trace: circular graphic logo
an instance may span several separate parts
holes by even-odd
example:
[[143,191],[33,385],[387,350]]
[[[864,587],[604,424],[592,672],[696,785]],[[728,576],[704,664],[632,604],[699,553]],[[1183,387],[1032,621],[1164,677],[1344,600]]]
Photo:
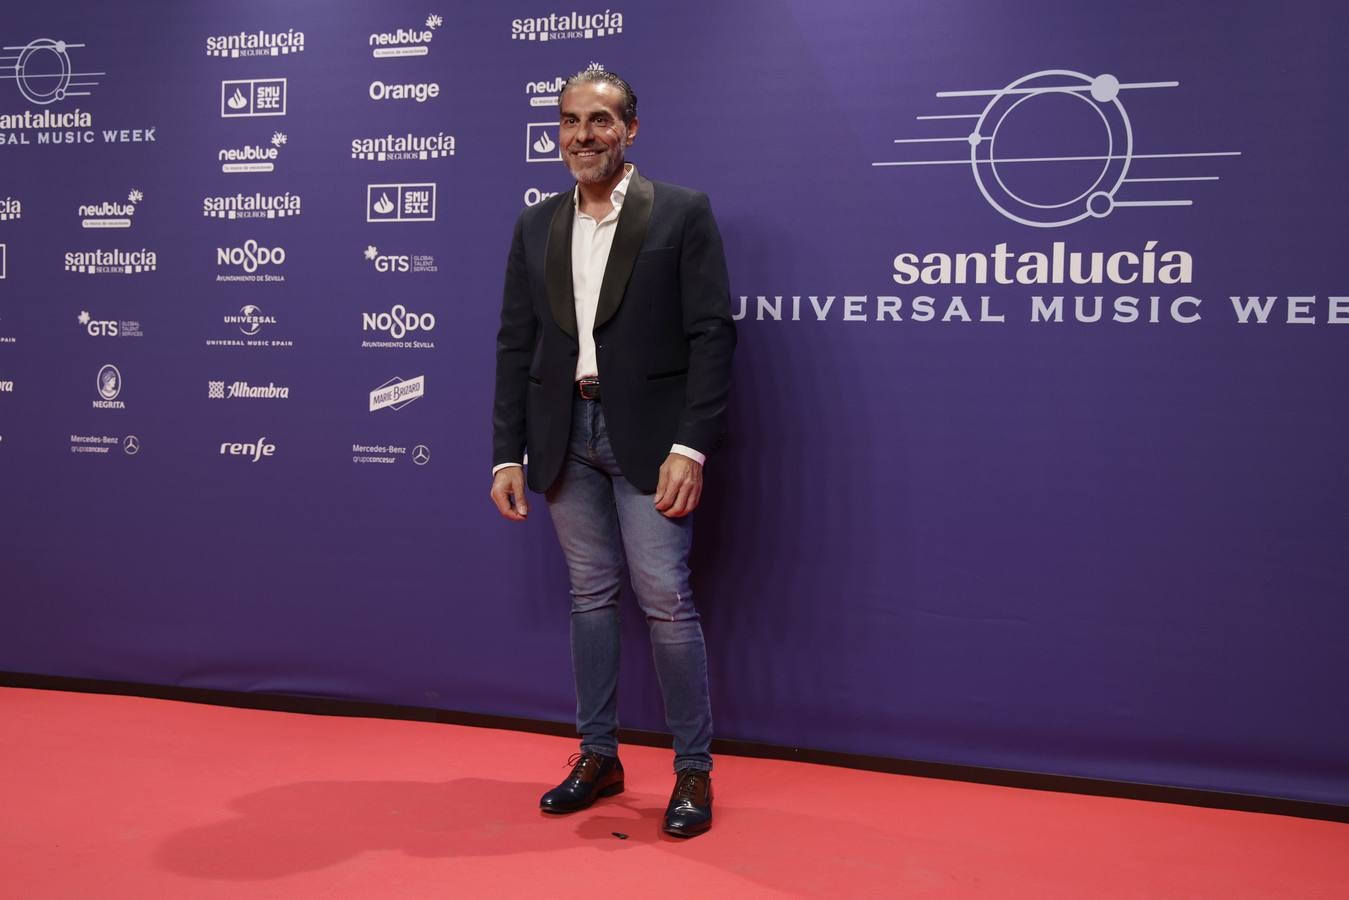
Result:
[[[967,138],[974,178],[986,201],[1009,219],[1034,227],[1053,227],[1071,224],[1089,217],[1103,218],[1115,207],[1114,194],[1124,182],[1134,150],[1131,123],[1119,99],[1120,81],[1109,73],[1094,77],[1068,70],[1044,70],[1012,82],[993,96]],[[1051,150],[1042,143],[1048,139],[1056,143]]]
[[99,370],[97,382],[98,392],[103,399],[109,401],[116,399],[120,392],[122,385],[122,379],[118,368],[111,364],[106,364]]
[[415,464],[419,466],[426,465],[430,459],[430,453],[429,449],[426,445],[420,444],[413,447],[412,459]]
[[123,442],[123,446],[124,452],[128,455],[135,455],[139,450],[141,445],[140,440],[137,435],[128,435]]
[[65,42],[43,38],[32,41],[21,50],[14,67],[16,81],[20,91],[30,102],[40,105],[45,105],[65,99],[71,80],[72,69]]

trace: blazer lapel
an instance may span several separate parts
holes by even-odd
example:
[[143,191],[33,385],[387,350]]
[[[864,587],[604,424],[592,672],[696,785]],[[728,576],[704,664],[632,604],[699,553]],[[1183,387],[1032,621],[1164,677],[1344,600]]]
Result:
[[[651,182],[634,172],[627,191],[617,224],[600,289],[595,320],[595,328],[604,324],[616,313],[624,295],[636,259],[644,241],[653,206],[654,190]],[[571,323],[575,332],[574,309]],[[567,294],[571,296],[570,285]]]
[[545,256],[545,271],[548,299],[554,319],[562,330],[573,337],[577,336],[577,328],[573,288],[571,242],[575,205],[568,193],[559,204],[550,223]]

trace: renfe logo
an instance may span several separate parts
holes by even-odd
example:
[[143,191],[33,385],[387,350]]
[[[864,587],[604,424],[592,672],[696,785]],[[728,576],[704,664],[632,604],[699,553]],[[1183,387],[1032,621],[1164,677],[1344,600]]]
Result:
[[255,442],[245,443],[237,443],[225,442],[220,445],[219,455],[251,457],[251,462],[255,463],[265,457],[272,457],[276,451],[276,445],[268,442],[264,435]]
[[287,78],[263,79],[225,80],[221,82],[221,117],[286,116]]

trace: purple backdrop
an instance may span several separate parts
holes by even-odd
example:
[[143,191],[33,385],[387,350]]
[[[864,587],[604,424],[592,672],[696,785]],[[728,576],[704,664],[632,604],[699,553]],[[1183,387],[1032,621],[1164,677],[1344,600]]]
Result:
[[[142,3],[134,11],[81,0],[5,11],[0,29],[0,542],[0,670],[369,700],[568,721],[572,710],[564,569],[546,520],[513,528],[487,501],[493,339],[510,226],[526,203],[564,188],[547,82],[595,62],[625,74],[641,95],[642,130],[633,157],[646,175],[708,190],[724,232],[741,331],[731,442],[710,461],[695,562],[720,736],[795,746],[1349,803],[1346,630],[1345,342],[1349,335],[1343,243],[1346,69],[1331,42],[1349,23],[1338,5],[963,3],[516,4]],[[621,715],[626,726],[663,727],[640,618],[630,605]]]

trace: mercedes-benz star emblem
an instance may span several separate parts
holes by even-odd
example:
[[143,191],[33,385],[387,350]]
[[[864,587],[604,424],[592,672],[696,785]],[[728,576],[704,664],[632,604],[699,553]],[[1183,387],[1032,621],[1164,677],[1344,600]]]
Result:
[[123,446],[124,452],[128,455],[134,455],[140,450],[140,439],[135,435],[128,435],[123,442]]
[[426,445],[420,444],[414,447],[412,454],[412,459],[415,464],[420,466],[428,463],[430,459],[430,453],[429,449]]

